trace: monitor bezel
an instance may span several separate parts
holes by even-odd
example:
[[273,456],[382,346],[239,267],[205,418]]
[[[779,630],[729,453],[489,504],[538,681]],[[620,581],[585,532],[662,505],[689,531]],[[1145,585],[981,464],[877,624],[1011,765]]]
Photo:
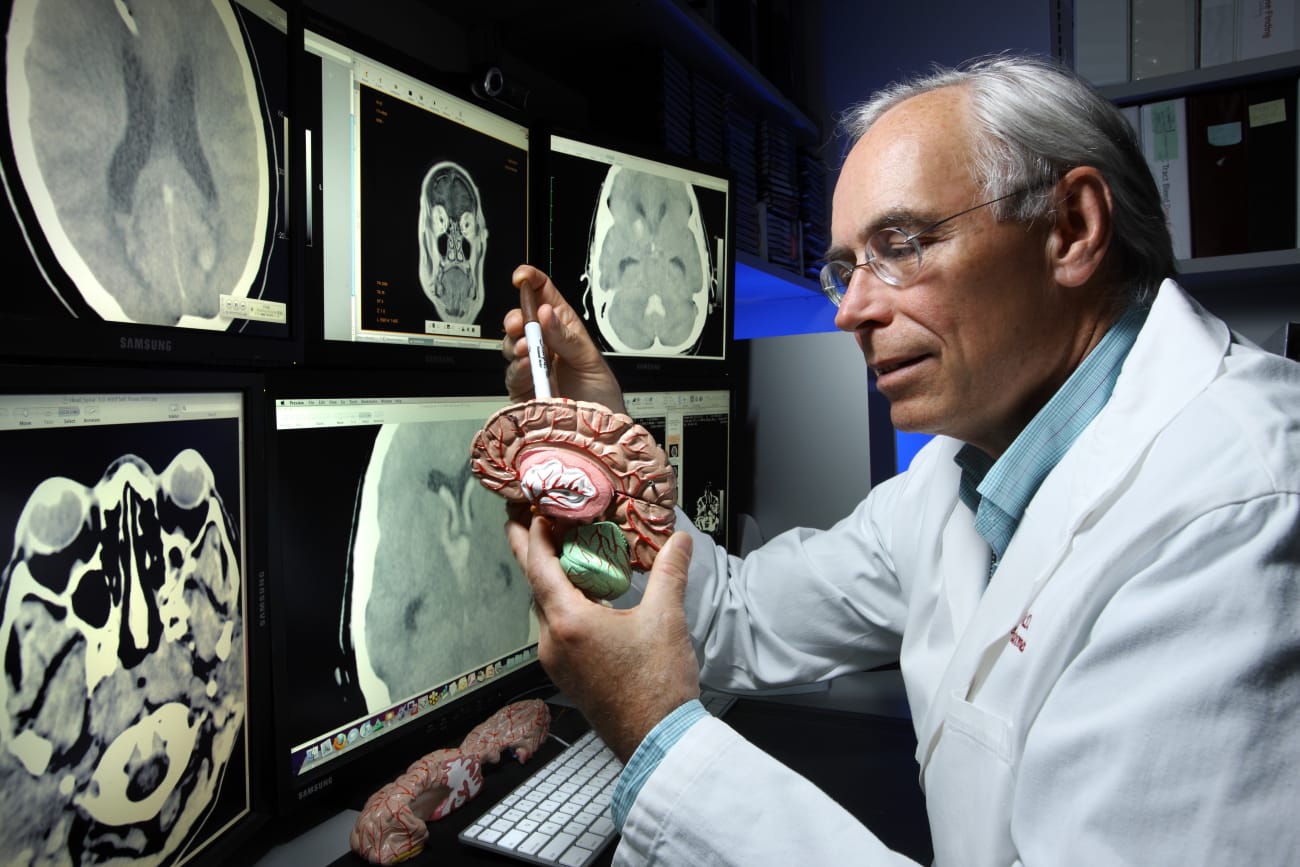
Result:
[[[0,310],[0,324],[7,326],[0,352],[0,361],[15,363],[41,359],[157,366],[204,364],[252,368],[286,366],[302,359],[303,337],[300,283],[301,263],[295,236],[299,230],[302,194],[299,174],[293,168],[302,162],[295,122],[297,58],[302,47],[300,0],[266,0],[286,14],[284,73],[284,160],[288,165],[288,179],[281,178],[289,226],[279,232],[280,255],[287,273],[285,334],[249,335],[235,332],[113,321],[100,317],[80,298],[72,278],[63,271],[42,232],[26,233],[22,224],[37,227],[35,214],[19,179],[11,142],[7,133],[0,142],[0,161],[9,205],[0,216],[10,257],[20,256],[28,278],[37,283],[29,310]],[[63,302],[51,288],[48,294],[40,292],[51,279],[74,298]],[[22,212],[21,224],[15,210]]]
[[[726,279],[720,295],[725,310],[722,315],[722,357],[699,358],[688,356],[643,356],[605,352],[605,357],[624,389],[629,391],[665,389],[664,379],[690,383],[682,388],[702,387],[709,383],[730,388],[736,356],[735,321],[736,287],[736,181],[734,171],[722,164],[703,161],[694,157],[671,152],[665,148],[591,131],[556,126],[542,129],[546,144],[539,173],[544,175],[547,200],[538,208],[547,214],[547,222],[537,230],[534,258],[545,272],[550,266],[551,228],[551,183],[555,157],[554,138],[561,137],[591,148],[609,151],[628,159],[662,165],[669,170],[707,175],[726,184],[727,212],[723,229],[726,237],[725,262],[714,263],[715,273]],[[549,274],[572,307],[583,313],[583,287],[576,284],[567,285],[563,275]],[[585,320],[594,340],[600,341],[589,320]]]
[[[324,246],[335,241],[315,239],[323,230],[317,223],[300,241],[304,262],[303,286],[305,319],[304,358],[308,365],[323,367],[372,367],[442,371],[450,374],[469,373],[500,368],[502,353],[485,348],[438,345],[389,343],[329,338],[325,334]],[[328,15],[309,10],[303,12],[303,32],[322,36],[376,62],[470,104],[489,115],[528,130],[526,157],[526,212],[524,264],[533,250],[538,216],[538,184],[541,179],[536,170],[539,122],[496,101],[489,102],[473,91],[470,77],[438,69]],[[297,102],[304,153],[314,166],[322,164],[321,138],[322,120],[319,60],[304,44],[300,53]],[[309,182],[304,207],[319,215],[324,207],[320,169],[314,169],[315,176]],[[496,334],[501,323],[483,321],[484,336]],[[497,288],[511,292],[509,285]],[[351,235],[343,242],[353,244]]]
[[248,785],[246,812],[220,833],[210,839],[203,850],[183,863],[190,867],[223,867],[239,854],[254,846],[274,816],[272,782],[268,772],[272,732],[271,653],[270,634],[265,613],[266,545],[266,518],[264,445],[266,441],[263,375],[244,369],[215,370],[188,368],[161,369],[149,366],[96,366],[0,362],[0,394],[238,392],[241,396],[243,417],[244,469],[244,591],[245,671],[247,679],[246,745]]
[[[277,726],[272,741],[271,766],[275,779],[277,815],[288,821],[308,823],[342,809],[360,809],[367,797],[402,773],[415,760],[434,750],[457,747],[468,731],[507,704],[525,698],[550,696],[556,689],[537,660],[532,660],[447,704],[421,712],[420,717],[363,749],[323,764],[318,768],[294,776],[291,766],[292,737]],[[272,521],[278,511],[275,488],[279,481],[275,415],[276,400],[323,398],[366,395],[393,397],[435,397],[440,398],[500,396],[503,406],[507,403],[500,373],[456,376],[447,381],[431,381],[427,372],[400,368],[380,370],[303,369],[268,373],[266,393],[268,492]],[[272,642],[282,647],[284,618],[293,616],[286,582],[280,579],[286,554],[278,528],[272,525],[271,567],[267,595]],[[278,683],[291,676],[283,653],[275,653],[272,678]]]

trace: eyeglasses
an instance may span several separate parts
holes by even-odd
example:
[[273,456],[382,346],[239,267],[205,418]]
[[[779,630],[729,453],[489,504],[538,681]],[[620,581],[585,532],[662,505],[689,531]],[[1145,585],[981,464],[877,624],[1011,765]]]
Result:
[[974,206],[939,220],[911,234],[898,227],[888,227],[875,232],[866,243],[866,260],[859,264],[843,260],[828,261],[820,270],[820,287],[824,295],[837,307],[841,304],[855,271],[868,265],[876,276],[892,286],[901,287],[915,278],[923,265],[923,247],[918,239],[947,222],[984,207],[1041,187],[1020,189]]

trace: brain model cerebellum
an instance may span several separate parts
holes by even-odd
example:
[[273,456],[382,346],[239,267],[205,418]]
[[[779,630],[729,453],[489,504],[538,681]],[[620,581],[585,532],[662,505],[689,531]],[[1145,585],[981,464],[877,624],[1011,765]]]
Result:
[[688,183],[617,166],[610,168],[596,210],[590,264],[591,287],[599,332],[616,352],[688,353],[700,336],[706,320],[712,279],[705,235],[695,194]]
[[[629,417],[596,403],[549,397],[511,406],[494,414],[472,441],[470,468],[484,486],[511,501],[530,503],[537,511],[563,523],[580,526],[608,523],[616,526],[624,542],[628,567],[647,571],[674,528],[677,481],[663,451],[651,434]],[[598,598],[612,598],[626,589],[626,580],[607,584],[596,572],[581,589]],[[608,537],[602,537],[591,544],[605,547]],[[599,547],[587,553],[599,555]],[[612,549],[607,556],[618,557]]]
[[0,802],[8,829],[0,842],[0,863],[65,864],[115,857],[138,858],[133,864],[158,863],[176,852],[210,810],[232,755],[244,718],[244,670],[240,564],[236,534],[205,458],[185,449],[159,474],[133,454],[117,459],[93,488],[64,477],[47,478],[31,493],[18,520],[13,554],[3,572],[2,677],[0,684]]

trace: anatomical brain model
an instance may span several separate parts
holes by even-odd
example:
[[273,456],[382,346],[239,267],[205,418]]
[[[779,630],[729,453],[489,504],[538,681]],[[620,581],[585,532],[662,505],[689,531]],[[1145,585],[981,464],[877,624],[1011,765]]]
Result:
[[482,764],[495,764],[508,749],[521,764],[533,756],[548,734],[550,721],[549,710],[542,700],[533,699],[513,703],[501,709],[471,731],[458,748],[435,750],[412,763],[403,774],[371,796],[366,802],[350,835],[350,849],[373,864],[392,864],[410,857],[422,850],[429,836],[427,822],[441,819],[477,795],[483,786]]
[[30,494],[16,526],[14,552],[0,579],[0,650],[0,810],[6,830],[0,837],[0,864],[58,865],[129,859],[132,865],[160,863],[175,853],[210,809],[227,768],[244,718],[244,668],[239,543],[207,462],[196,450],[182,450],[159,475],[134,454],[118,458],[92,488],[64,477],[48,477]]
[[473,440],[470,466],[483,485],[509,500],[530,503],[535,510],[571,527],[570,542],[562,560],[571,580],[593,597],[612,599],[627,588],[626,568],[647,570],[674,528],[677,481],[663,451],[648,431],[626,416],[599,404],[562,398],[548,398],[512,405],[493,415]]

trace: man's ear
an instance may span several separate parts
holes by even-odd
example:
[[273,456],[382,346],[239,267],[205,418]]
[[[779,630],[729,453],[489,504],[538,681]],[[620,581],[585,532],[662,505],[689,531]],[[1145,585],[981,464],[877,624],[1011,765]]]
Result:
[[1050,264],[1057,283],[1064,286],[1082,286],[1098,275],[1110,243],[1112,227],[1112,199],[1108,184],[1098,170],[1089,166],[1081,166],[1068,171],[1056,185],[1057,208],[1055,222],[1051,230],[1049,246]]

